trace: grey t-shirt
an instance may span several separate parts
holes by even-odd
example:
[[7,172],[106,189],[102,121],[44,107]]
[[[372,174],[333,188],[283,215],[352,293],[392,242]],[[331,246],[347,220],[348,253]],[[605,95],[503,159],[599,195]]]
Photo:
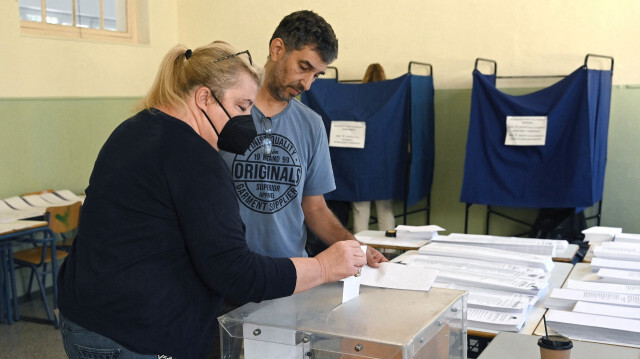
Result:
[[304,224],[304,214],[301,206],[302,196],[326,194],[336,188],[332,170],[326,133],[321,117],[296,99],[290,101],[283,111],[272,118],[272,150],[269,156],[264,156],[263,145],[264,134],[262,113],[255,105],[251,111],[258,135],[244,155],[236,155],[222,151],[219,152],[230,168],[234,181],[242,219],[246,226],[246,239],[250,249],[261,254],[276,257],[296,257],[307,256],[305,251],[306,231]]

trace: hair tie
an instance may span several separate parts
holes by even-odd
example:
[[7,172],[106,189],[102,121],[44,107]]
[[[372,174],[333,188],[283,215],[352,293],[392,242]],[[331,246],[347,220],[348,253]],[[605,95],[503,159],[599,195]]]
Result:
[[185,58],[188,59],[190,58],[192,54],[192,50],[191,49],[187,49],[189,50],[186,50],[185,54]]

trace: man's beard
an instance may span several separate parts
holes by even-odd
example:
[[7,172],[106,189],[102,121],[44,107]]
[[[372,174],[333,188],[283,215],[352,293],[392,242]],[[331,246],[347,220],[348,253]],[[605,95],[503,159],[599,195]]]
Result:
[[280,81],[279,78],[286,78],[286,71],[283,69],[282,64],[275,64],[273,71],[269,72],[265,79],[265,83],[264,85],[272,96],[279,101],[288,102],[296,96],[291,94],[286,90],[291,87],[301,94],[304,90],[304,88],[300,82],[294,83],[287,85]]

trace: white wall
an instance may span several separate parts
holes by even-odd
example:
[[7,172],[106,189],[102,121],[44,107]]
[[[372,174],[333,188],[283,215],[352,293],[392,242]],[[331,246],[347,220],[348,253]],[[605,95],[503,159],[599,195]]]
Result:
[[0,41],[3,51],[0,69],[0,98],[27,97],[108,97],[141,96],[145,94],[154,79],[158,64],[166,51],[177,43],[177,0],[149,0],[149,32],[150,42],[146,44],[113,43],[74,39],[54,39],[45,37],[21,34],[17,0],[0,0],[0,12],[2,19],[0,23]]
[[434,66],[435,89],[456,88],[469,88],[475,57],[485,57],[498,61],[500,75],[567,74],[582,64],[586,53],[604,54],[615,57],[614,84],[640,84],[640,27],[636,24],[640,15],[640,1],[634,0],[509,0],[407,0],[399,1],[377,0],[336,0],[287,2],[268,0],[258,2],[246,0],[188,0],[149,0],[150,44],[117,44],[83,40],[53,39],[20,34],[17,0],[1,0],[0,42],[3,52],[0,74],[0,97],[49,97],[142,96],[150,86],[161,58],[168,49],[180,41],[193,48],[216,39],[225,40],[242,49],[248,48],[260,63],[266,58],[269,38],[280,19],[294,10],[310,9],[319,13],[333,25],[340,42],[339,59],[333,64],[339,68],[341,79],[361,79],[367,64],[380,61],[391,78],[405,73],[409,60],[427,62]]
[[582,64],[587,53],[607,55],[615,57],[614,84],[640,84],[640,25],[640,1],[634,0],[423,0],[405,0],[399,1],[379,0],[269,1],[227,0],[220,1],[194,0],[187,6],[178,6],[180,41],[197,45],[216,39],[223,39],[242,49],[249,48],[256,59],[266,59],[268,40],[279,21],[290,12],[301,9],[315,10],[333,26],[339,40],[340,54],[334,65],[339,68],[341,79],[361,79],[368,64],[379,61],[392,78],[406,73],[408,61],[430,62],[434,68],[435,89],[469,88],[475,58],[482,57],[497,60],[500,75],[561,75],[570,73]]

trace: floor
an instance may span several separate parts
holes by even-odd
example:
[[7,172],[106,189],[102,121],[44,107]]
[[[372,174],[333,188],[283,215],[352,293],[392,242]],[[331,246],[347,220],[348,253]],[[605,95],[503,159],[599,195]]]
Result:
[[[68,359],[63,348],[60,332],[51,324],[45,324],[44,322],[46,315],[42,301],[34,295],[32,299],[28,301],[20,300],[19,309],[21,320],[17,321],[10,325],[6,323],[0,323],[0,358],[5,359],[29,359],[33,358],[52,359]],[[49,301],[53,300],[51,295]]]

